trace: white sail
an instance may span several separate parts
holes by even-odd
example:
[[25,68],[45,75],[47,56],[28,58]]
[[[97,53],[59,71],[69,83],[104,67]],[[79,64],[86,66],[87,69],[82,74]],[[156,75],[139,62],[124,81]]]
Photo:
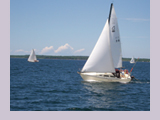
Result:
[[109,18],[110,34],[111,50],[113,60],[114,66],[115,68],[119,68],[122,67],[122,58],[121,45],[120,36],[119,32],[118,23],[114,7],[113,6],[112,4],[111,7]]
[[105,72],[103,73],[108,72],[115,72],[115,71],[112,58],[110,44],[109,27],[108,20],[107,20],[105,25],[99,38],[93,50],[84,66],[82,70],[82,72]]
[[135,63],[134,57],[133,56],[130,62],[131,63]]
[[34,48],[31,52],[30,57],[29,55],[28,61],[29,61],[33,62],[37,60],[34,50]]

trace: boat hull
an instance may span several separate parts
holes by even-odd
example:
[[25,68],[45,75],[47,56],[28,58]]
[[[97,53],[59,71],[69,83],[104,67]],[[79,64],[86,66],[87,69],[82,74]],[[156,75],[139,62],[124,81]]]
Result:
[[83,73],[80,73],[80,74],[83,79],[83,80],[88,81],[92,80],[96,81],[107,82],[126,82],[124,83],[129,82],[131,81],[131,77],[129,76],[119,78],[115,77],[107,77],[101,76],[98,74]]
[[33,61],[29,60],[31,61],[28,60],[28,62],[39,62],[39,60],[31,60]]

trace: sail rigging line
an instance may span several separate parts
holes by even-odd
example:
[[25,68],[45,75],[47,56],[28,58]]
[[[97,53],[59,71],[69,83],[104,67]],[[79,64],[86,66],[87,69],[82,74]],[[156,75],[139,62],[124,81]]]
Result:
[[141,80],[139,80],[134,77],[135,80],[139,81]]

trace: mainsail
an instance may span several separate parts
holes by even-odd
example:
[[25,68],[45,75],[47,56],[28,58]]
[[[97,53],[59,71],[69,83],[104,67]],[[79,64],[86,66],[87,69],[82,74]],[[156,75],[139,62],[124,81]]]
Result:
[[102,73],[111,72],[115,72],[115,68],[119,68],[122,67],[122,62],[121,45],[119,31],[117,19],[113,5],[114,4],[111,4],[110,15],[109,14],[109,19],[107,19],[106,23],[98,40],[93,50],[84,66],[82,70],[82,72],[104,72]]
[[109,18],[110,34],[111,49],[112,55],[114,66],[115,68],[119,68],[122,67],[122,58],[121,45],[120,36],[119,32],[118,23],[114,7],[113,8],[113,4],[111,4],[111,6]]
[[28,59],[28,61],[33,61],[37,60],[34,50],[33,48],[31,52],[31,53]]

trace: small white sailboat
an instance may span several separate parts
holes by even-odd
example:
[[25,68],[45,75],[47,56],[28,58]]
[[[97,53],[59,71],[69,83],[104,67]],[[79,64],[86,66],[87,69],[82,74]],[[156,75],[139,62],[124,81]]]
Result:
[[124,83],[131,81],[130,72],[129,74],[128,70],[124,70],[120,69],[120,70],[114,68],[122,68],[122,61],[121,44],[119,31],[117,19],[114,7],[112,2],[110,9],[109,18],[108,18],[100,36],[93,50],[85,64],[81,71],[77,73],[79,73],[83,79],[88,81],[91,80],[101,81],[110,82],[126,82]]
[[135,60],[133,56],[132,59],[131,58],[130,63],[135,63]]
[[32,49],[31,53],[28,59],[28,62],[39,62],[39,60],[37,60],[34,49]]

